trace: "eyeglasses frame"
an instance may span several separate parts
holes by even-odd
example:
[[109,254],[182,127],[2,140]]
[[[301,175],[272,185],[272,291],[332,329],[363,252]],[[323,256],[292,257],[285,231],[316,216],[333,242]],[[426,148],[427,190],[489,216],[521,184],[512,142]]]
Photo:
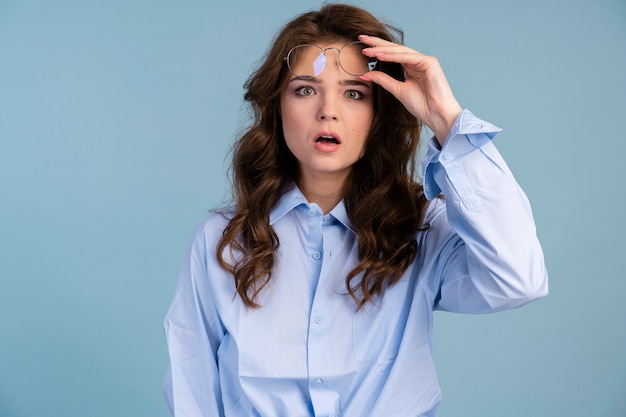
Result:
[[[335,47],[331,47],[323,48],[317,45],[311,44],[304,44],[295,46],[289,50],[284,59],[290,72],[299,79],[312,79],[317,76],[306,76],[298,75],[291,67],[290,62],[290,58],[293,51],[299,48],[310,46],[318,48],[325,57],[327,57],[326,52],[330,50],[337,50],[337,62],[339,67],[346,73],[353,76],[359,76],[365,73],[352,73],[346,70],[341,63],[340,56],[343,49],[348,46],[354,44],[361,44],[368,48],[370,46],[360,41],[352,41],[345,44],[339,48]],[[371,60],[367,64],[370,72],[372,71],[378,63],[378,59],[371,57],[367,57]],[[318,75],[321,74],[326,67],[326,60],[324,66]]]

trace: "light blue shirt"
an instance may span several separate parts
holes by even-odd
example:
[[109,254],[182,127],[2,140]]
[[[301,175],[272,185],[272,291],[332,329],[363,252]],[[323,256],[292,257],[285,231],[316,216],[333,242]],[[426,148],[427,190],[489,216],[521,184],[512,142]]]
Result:
[[[424,220],[430,227],[416,236],[420,253],[399,282],[386,290],[384,295],[357,312],[354,301],[346,294],[345,279],[357,262],[357,244],[343,202],[325,216],[316,204],[310,204],[294,184],[271,211],[270,222],[280,240],[272,282],[259,294],[260,309],[247,309],[235,292],[234,279],[217,264],[215,249],[227,221],[228,212],[213,214],[198,228],[181,271],[174,298],[164,323],[171,363],[164,387],[168,404],[175,416],[280,417],[330,416],[359,417],[398,417],[436,416],[442,399],[432,356],[432,310],[472,313],[487,313],[518,307],[547,294],[547,275],[528,200],[490,140],[499,129],[463,110],[441,150],[433,137],[424,160],[424,188],[430,202]],[[432,199],[442,192],[446,199]]]

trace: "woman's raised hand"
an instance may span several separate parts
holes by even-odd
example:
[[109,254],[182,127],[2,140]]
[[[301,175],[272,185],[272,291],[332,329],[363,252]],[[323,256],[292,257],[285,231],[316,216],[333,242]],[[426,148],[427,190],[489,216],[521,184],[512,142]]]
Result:
[[398,63],[402,65],[407,77],[406,82],[399,81],[380,71],[373,71],[366,73],[361,77],[379,85],[395,96],[405,107],[412,114],[433,131],[442,146],[452,125],[461,111],[461,107],[455,98],[439,63],[435,57],[425,55],[408,47],[384,40],[374,36],[360,35],[359,40],[371,47],[363,50],[364,55],[375,57],[380,61]]

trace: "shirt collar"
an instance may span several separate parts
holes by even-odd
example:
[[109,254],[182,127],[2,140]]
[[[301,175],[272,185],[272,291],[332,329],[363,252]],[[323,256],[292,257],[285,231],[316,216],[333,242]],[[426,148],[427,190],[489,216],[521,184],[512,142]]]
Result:
[[297,186],[293,182],[286,186],[285,190],[278,202],[272,209],[270,213],[270,225],[272,225],[291,210],[302,204],[308,204],[306,199]]
[[333,217],[351,231],[355,233],[350,220],[349,219],[343,199],[330,211],[329,215],[333,216]]
[[[312,206],[306,199],[296,184],[293,182],[286,187],[284,192],[278,202],[270,212],[270,225],[272,225],[290,211],[301,205]],[[344,202],[342,199],[327,215],[331,216],[351,231],[355,233],[351,223],[348,217]]]

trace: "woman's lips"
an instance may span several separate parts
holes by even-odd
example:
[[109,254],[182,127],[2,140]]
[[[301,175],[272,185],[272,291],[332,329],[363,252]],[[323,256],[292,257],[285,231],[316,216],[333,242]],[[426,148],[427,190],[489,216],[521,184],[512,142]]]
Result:
[[323,134],[318,136],[314,143],[315,149],[321,152],[328,153],[336,151],[340,147],[341,142],[336,135],[332,134]]

